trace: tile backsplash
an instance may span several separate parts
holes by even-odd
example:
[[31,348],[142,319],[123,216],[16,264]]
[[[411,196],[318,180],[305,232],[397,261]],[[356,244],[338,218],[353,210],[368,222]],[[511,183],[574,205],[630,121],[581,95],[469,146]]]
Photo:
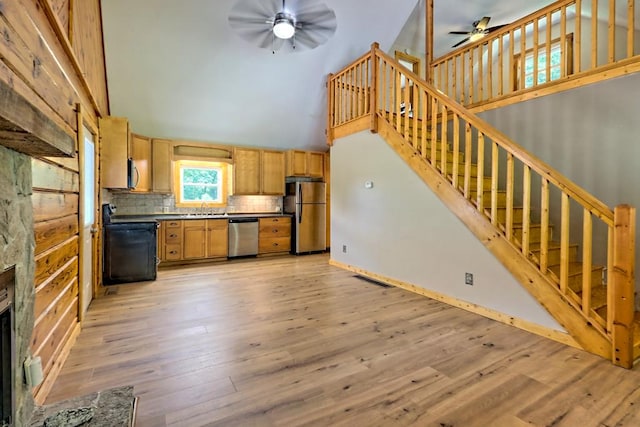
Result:
[[[184,214],[201,212],[200,208],[175,207],[175,198],[173,195],[157,194],[147,194],[125,193],[114,192],[110,194],[110,202],[114,204],[117,208],[117,215],[140,215],[169,213]],[[229,196],[227,206],[218,208],[205,208],[204,213],[275,213],[282,212],[283,206],[283,196]]]

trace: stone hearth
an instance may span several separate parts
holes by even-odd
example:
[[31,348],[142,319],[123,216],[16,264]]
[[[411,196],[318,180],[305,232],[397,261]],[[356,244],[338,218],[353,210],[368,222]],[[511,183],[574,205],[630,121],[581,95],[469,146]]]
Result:
[[34,323],[34,237],[31,192],[31,160],[28,156],[0,146],[0,270],[4,271],[8,267],[15,265],[14,325],[15,329],[15,367],[12,378],[14,389],[16,411],[13,424],[17,426],[26,425],[32,413],[34,405],[32,394],[24,382],[21,366],[29,353],[29,345]]

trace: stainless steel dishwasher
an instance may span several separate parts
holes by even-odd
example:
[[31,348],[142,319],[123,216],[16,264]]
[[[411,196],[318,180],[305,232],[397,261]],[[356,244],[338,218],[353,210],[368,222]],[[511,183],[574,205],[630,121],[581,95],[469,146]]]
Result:
[[259,224],[257,218],[236,218],[229,220],[228,237],[228,257],[233,257],[257,255],[258,251],[258,238]]

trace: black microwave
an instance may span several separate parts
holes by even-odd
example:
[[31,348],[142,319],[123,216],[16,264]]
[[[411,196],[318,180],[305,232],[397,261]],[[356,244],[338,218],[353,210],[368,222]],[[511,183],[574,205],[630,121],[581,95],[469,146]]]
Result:
[[139,179],[139,174],[135,165],[135,161],[131,158],[127,158],[127,188],[131,189],[135,189],[138,183]]

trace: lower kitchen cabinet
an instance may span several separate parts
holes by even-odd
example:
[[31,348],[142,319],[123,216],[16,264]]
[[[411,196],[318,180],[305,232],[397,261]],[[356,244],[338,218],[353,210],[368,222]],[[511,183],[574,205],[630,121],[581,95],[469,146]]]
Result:
[[189,219],[187,220],[171,220],[161,221],[160,243],[163,247],[158,250],[162,261],[167,262],[197,260],[213,258],[225,258],[228,254],[228,219]]
[[206,239],[207,245],[206,254],[207,258],[228,257],[228,220],[216,219],[208,219],[206,226]]
[[207,220],[185,220],[183,227],[183,259],[187,260],[190,259],[200,259],[206,257],[206,224]]
[[291,217],[282,217],[259,218],[259,254],[267,254],[285,252],[289,252],[291,248]]
[[183,222],[178,220],[174,220],[170,221],[161,221],[161,236],[163,240],[164,247],[158,250],[162,261],[178,261],[182,259],[182,248]]

